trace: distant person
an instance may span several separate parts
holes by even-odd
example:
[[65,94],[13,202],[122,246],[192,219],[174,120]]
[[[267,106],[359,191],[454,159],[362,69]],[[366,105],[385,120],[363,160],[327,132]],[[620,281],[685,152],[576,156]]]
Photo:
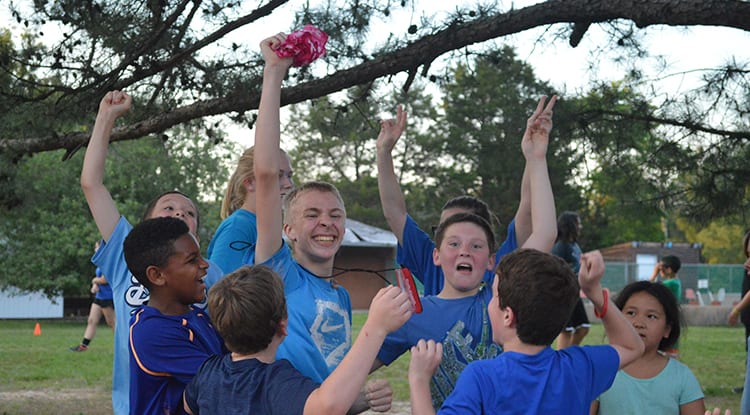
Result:
[[[663,257],[655,266],[654,270],[649,279],[650,282],[655,282],[658,276],[661,283],[667,287],[673,294],[677,300],[678,304],[682,304],[683,300],[681,281],[678,276],[678,272],[681,267],[681,260],[677,257],[673,255],[669,255]],[[677,340],[667,352],[671,357],[679,358],[679,343]]]
[[130,413],[141,415],[184,414],[182,398],[185,386],[190,382],[202,363],[211,356],[224,354],[223,341],[212,325],[206,312],[191,305],[205,301],[206,286],[204,281],[209,265],[202,257],[197,240],[183,220],[175,218],[163,217],[145,220],[135,226],[125,239],[123,245],[124,255],[128,268],[141,284],[149,290],[150,296],[149,302],[139,307],[131,318],[130,333]]
[[[87,351],[90,343],[96,335],[97,328],[103,315],[107,325],[113,329],[115,328],[115,315],[112,291],[105,277],[102,273],[100,268],[96,266],[95,277],[92,279],[90,291],[95,297],[91,304],[86,327],[81,343],[69,349],[73,352],[80,352]],[[99,249],[99,240],[95,244],[94,253]]]
[[[747,294],[750,292],[750,231],[747,231],[743,238],[743,251],[746,257],[744,264],[744,275],[742,283],[742,292],[741,301],[733,307],[729,315],[729,324],[733,325],[737,324],[738,317],[745,327],[745,334],[746,366],[748,362],[748,355],[750,355],[750,306],[750,295]],[[743,393],[747,386],[732,389],[736,393]],[[750,412],[750,400],[745,404],[745,395],[743,394],[743,402]],[[745,384],[749,383],[747,377],[750,372],[750,367],[746,373],[746,377]]]
[[[213,261],[226,273],[230,273],[243,265],[243,259],[249,250],[253,249],[257,241],[256,204],[255,190],[256,184],[253,171],[254,165],[254,148],[250,147],[243,152],[231,177],[227,186],[221,208],[221,215],[222,221],[214,233],[208,246],[207,255]],[[279,192],[281,198],[293,188],[292,172],[290,160],[287,154],[282,150],[279,154]]]
[[[578,240],[582,227],[580,217],[576,212],[565,211],[561,213],[557,220],[557,239],[552,249],[551,253],[561,258],[572,267],[573,272],[577,274],[580,268],[580,260],[582,253]],[[557,342],[557,348],[559,349],[575,345],[580,345],[590,329],[590,324],[583,301],[579,298],[571,315],[563,330],[558,337]]]
[[[495,241],[491,226],[485,219],[472,213],[461,212],[449,216],[442,221],[435,233],[435,247],[431,256],[444,277],[444,283],[439,295],[424,296],[421,301],[424,308],[422,314],[414,314],[405,325],[387,337],[379,353],[373,369],[391,363],[418,343],[420,339],[430,339],[442,343],[444,354],[440,367],[431,381],[432,402],[435,407],[439,407],[452,390],[460,374],[469,362],[493,357],[500,353],[500,348],[493,343],[487,308],[492,296],[491,286],[485,283],[484,278],[487,271],[495,271]],[[556,232],[554,199],[549,179],[546,157],[546,151],[552,126],[552,111],[557,97],[553,96],[545,108],[546,97],[540,98],[538,105],[530,117],[522,141],[523,152],[529,171],[530,198],[536,202],[531,206],[532,212],[533,232],[524,243],[524,247],[547,251],[553,246]]]
[[682,304],[683,297],[681,281],[678,276],[678,273],[681,267],[681,260],[677,257],[673,255],[668,255],[663,257],[655,266],[652,274],[649,278],[649,282],[656,282],[658,278],[660,282],[669,288],[677,300],[678,304]]
[[[601,289],[601,279],[604,273],[604,262],[598,250],[582,255],[579,277],[580,286],[591,301],[602,320],[610,345],[588,346],[574,346],[554,351],[550,346],[562,329],[579,297],[579,284],[570,267],[558,257],[531,249],[522,249],[505,256],[497,267],[492,299],[488,306],[494,341],[503,347],[503,353],[492,359],[471,362],[462,373],[454,390],[439,410],[439,414],[494,414],[508,412],[530,414],[582,414],[588,411],[593,400],[611,386],[618,369],[628,365],[643,353],[644,345],[635,329],[609,298],[608,291]],[[430,398],[429,382],[442,357],[442,345],[429,339],[413,347],[408,375],[411,394],[412,415],[435,414]]]
[[703,415],[705,410],[704,397],[700,384],[689,368],[684,364],[666,354],[679,339],[683,322],[679,304],[671,291],[664,285],[647,281],[638,281],[624,287],[615,299],[615,303],[643,339],[645,346],[644,354],[623,368],[618,372],[613,385],[592,404],[590,415],[653,414]]
[[212,357],[204,363],[185,391],[184,402],[186,412],[190,414],[277,414],[282,415],[293,414],[328,415],[345,414],[354,403],[366,381],[368,370],[386,334],[400,327],[412,313],[407,295],[394,286],[383,287],[373,298],[366,321],[351,349],[332,373],[320,384],[303,375],[287,359],[276,360],[276,351],[286,336],[288,325],[287,308],[283,284],[279,275],[266,266],[242,267],[221,279],[209,292],[208,311],[231,353]]
[[[149,291],[129,271],[123,255],[123,241],[132,228],[131,223],[121,215],[108,189],[104,184],[105,162],[108,150],[110,136],[116,120],[131,109],[132,97],[123,91],[110,91],[102,98],[84,159],[81,174],[81,186],[86,200],[102,239],[99,248],[92,258],[92,262],[101,269],[112,289],[116,320],[114,340],[114,353],[112,387],[112,399],[113,411],[115,415],[129,414],[130,395],[129,390],[129,323],[132,311],[149,301]],[[175,217],[184,221],[193,235],[197,238],[200,221],[199,212],[194,202],[187,196],[177,190],[170,190],[157,196],[146,206],[142,219],[161,217]],[[219,267],[209,262],[207,281],[217,280],[223,273]]]

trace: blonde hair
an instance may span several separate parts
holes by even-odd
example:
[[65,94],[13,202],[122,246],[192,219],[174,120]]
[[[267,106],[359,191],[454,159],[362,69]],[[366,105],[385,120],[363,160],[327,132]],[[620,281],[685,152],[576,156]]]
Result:
[[320,181],[311,181],[305,183],[298,187],[296,187],[289,193],[285,197],[283,201],[284,221],[285,224],[289,224],[291,220],[289,213],[300,196],[302,194],[308,191],[315,191],[333,194],[341,204],[345,211],[345,204],[337,188],[333,185],[329,183]]
[[222,220],[225,219],[242,206],[247,194],[247,190],[244,185],[245,180],[254,180],[254,148],[252,146],[245,150],[239,160],[236,168],[229,180],[224,196],[221,207],[220,215]]

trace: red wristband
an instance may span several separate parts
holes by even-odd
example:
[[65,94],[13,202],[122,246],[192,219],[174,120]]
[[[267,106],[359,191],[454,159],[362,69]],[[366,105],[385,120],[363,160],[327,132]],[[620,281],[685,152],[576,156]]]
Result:
[[604,288],[603,291],[603,303],[601,312],[600,312],[594,308],[594,313],[597,318],[603,319],[606,314],[608,309],[609,297],[609,292],[608,288]]

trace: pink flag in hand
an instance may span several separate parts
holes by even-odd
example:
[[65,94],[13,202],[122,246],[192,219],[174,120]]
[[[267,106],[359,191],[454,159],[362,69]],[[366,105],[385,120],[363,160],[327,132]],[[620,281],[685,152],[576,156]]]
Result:
[[306,25],[301,29],[293,32],[288,35],[285,40],[275,51],[280,58],[293,57],[293,66],[297,67],[307,65],[326,53],[325,45],[328,39],[328,35],[321,30],[311,25]]

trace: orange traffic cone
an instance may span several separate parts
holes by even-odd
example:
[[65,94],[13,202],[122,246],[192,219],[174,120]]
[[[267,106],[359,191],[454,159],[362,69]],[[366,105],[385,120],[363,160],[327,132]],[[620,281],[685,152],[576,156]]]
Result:
[[36,336],[41,336],[41,330],[40,323],[37,322],[34,329],[33,335]]

